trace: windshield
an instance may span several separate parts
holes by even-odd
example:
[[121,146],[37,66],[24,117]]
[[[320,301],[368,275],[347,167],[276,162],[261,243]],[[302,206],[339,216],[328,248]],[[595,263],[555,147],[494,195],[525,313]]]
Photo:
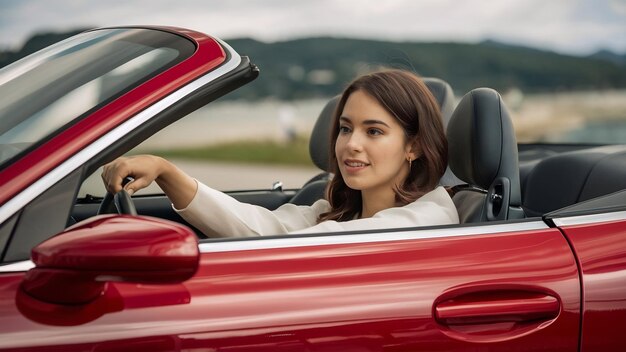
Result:
[[0,70],[0,165],[21,152],[49,138],[67,124],[76,120],[143,82],[190,56],[196,48],[193,43],[179,36],[161,31],[141,29],[111,29],[86,32],[38,52]]

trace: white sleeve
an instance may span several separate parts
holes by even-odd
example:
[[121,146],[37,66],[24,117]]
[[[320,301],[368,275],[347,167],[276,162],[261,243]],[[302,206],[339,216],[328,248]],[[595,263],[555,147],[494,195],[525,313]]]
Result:
[[291,233],[314,233],[367,230],[376,229],[385,229],[424,226],[431,226],[451,224],[458,224],[459,220],[457,211],[451,198],[443,187],[437,187],[436,189],[426,194],[414,202],[405,206],[390,208],[380,211],[370,218],[358,219],[344,222],[326,221],[306,229],[294,231]]
[[328,211],[328,203],[324,200],[318,201],[311,206],[297,206],[293,204],[285,204],[274,211],[258,206],[241,202],[223,193],[196,181],[198,185],[196,194],[188,206],[183,209],[173,209],[188,222],[210,237],[243,237],[282,234],[314,226],[320,213]]

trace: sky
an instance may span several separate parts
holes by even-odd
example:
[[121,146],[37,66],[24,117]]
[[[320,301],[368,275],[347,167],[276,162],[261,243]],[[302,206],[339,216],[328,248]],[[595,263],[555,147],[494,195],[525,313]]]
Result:
[[575,55],[587,55],[603,49],[626,55],[626,0],[382,0],[370,1],[360,0],[128,0],[0,0],[0,49],[18,49],[28,37],[37,32],[58,31],[120,25],[170,25],[192,29],[225,39],[247,37],[269,42],[314,36],[329,36],[404,41],[478,42],[488,39]]

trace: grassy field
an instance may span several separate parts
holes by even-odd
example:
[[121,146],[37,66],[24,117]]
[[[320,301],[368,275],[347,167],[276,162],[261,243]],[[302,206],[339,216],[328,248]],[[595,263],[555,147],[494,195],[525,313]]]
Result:
[[233,142],[204,146],[163,150],[152,150],[148,153],[168,158],[172,158],[192,160],[200,160],[221,161],[251,163],[273,165],[314,166],[309,156],[309,142],[307,138],[303,137],[298,137],[294,141],[288,142],[283,142],[271,140],[253,141],[249,140]]

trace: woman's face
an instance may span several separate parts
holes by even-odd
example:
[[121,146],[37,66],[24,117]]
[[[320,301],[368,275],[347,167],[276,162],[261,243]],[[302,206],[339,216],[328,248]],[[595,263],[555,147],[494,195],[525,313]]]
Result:
[[408,157],[414,158],[402,127],[394,117],[389,113],[372,97],[363,91],[357,90],[348,97],[339,121],[339,132],[335,146],[335,154],[338,162],[339,170],[346,185],[352,189],[369,192],[391,191],[407,177],[409,170]]

